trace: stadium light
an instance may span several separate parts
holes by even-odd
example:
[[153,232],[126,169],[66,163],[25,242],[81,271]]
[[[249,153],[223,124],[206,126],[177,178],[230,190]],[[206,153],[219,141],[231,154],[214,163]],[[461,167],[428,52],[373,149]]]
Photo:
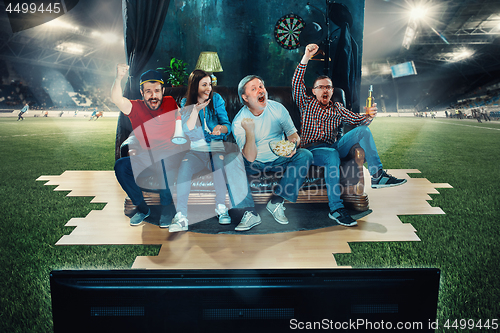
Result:
[[92,31],[91,36],[95,38],[98,38],[104,41],[105,43],[110,44],[118,43],[119,41],[119,39],[117,35],[113,33],[112,32],[102,33],[98,31]]
[[410,14],[410,19],[417,20],[415,21],[421,20],[426,18],[428,12],[428,8],[426,8],[423,6],[412,7]]
[[65,29],[69,30],[74,31],[74,32],[79,31],[79,27],[73,25],[69,23],[59,20],[53,20],[44,24],[45,28],[46,27],[57,29]]
[[107,32],[109,33],[103,33],[101,37],[106,43],[111,44],[118,42],[118,37],[113,33]]
[[[492,32],[496,33],[500,32],[500,23],[499,23],[494,27],[492,28],[490,32]],[[494,31],[499,31],[497,32]]]
[[466,48],[462,48],[462,49],[455,51],[449,61],[452,62],[458,62],[466,59],[472,57],[472,55],[475,53],[471,50]]
[[59,44],[54,48],[58,51],[59,51],[72,54],[79,55],[83,54],[84,50],[84,46],[80,44],[76,43],[66,42],[64,42]]
[[409,49],[411,44],[413,41],[417,33],[417,25],[415,21],[411,19],[409,23],[408,24],[403,40],[403,47],[407,49]]
[[413,4],[407,2],[407,7],[409,19],[402,46],[406,49],[409,49],[417,34],[419,29],[420,24],[418,23],[425,22],[427,25],[432,20],[431,15],[436,11],[436,6],[431,4],[432,2],[425,0],[415,0]]

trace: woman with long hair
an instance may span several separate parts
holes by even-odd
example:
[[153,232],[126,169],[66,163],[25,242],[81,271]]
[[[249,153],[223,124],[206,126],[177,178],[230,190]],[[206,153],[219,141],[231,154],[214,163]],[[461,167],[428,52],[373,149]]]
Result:
[[231,132],[231,124],[228,118],[224,101],[220,95],[213,92],[211,77],[205,72],[201,70],[195,70],[189,75],[187,92],[180,104],[183,130],[190,140],[190,149],[182,160],[177,177],[177,198],[176,213],[169,228],[169,232],[175,232],[188,230],[188,199],[191,188],[191,182],[192,176],[206,168],[212,171],[216,197],[216,206],[215,211],[221,224],[231,224],[231,219],[228,213],[228,209],[225,205],[226,191],[226,184],[224,176],[224,146],[223,142]]

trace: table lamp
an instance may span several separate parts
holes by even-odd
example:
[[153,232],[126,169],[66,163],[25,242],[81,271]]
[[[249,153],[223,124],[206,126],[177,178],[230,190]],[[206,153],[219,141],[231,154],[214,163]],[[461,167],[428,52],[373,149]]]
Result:
[[204,71],[208,73],[211,77],[213,86],[217,86],[217,79],[213,73],[216,72],[221,72],[223,71],[217,52],[210,52],[201,52],[196,65],[194,69],[199,69]]

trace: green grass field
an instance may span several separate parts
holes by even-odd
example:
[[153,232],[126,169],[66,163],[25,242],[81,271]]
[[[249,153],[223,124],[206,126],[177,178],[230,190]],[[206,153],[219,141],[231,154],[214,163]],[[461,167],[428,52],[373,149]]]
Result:
[[[485,320],[500,319],[500,247],[498,243],[500,236],[500,122],[479,123],[465,120],[413,118],[377,118],[371,126],[384,167],[390,169],[418,169],[422,172],[411,176],[426,178],[434,183],[450,183],[454,189],[439,189],[440,195],[434,195],[430,205],[441,207],[447,215],[425,216],[401,216],[402,221],[415,227],[422,242],[351,243],[352,253],[336,255],[337,264],[358,267],[435,267],[442,270],[438,317],[441,326],[447,320],[464,319]],[[66,170],[112,170],[114,162],[114,145],[116,118],[105,118],[90,122],[83,118],[30,118],[17,122],[15,118],[0,118],[0,195],[0,243],[1,251],[0,332],[52,332],[52,321],[49,284],[49,272],[54,269],[89,269],[130,268],[136,256],[157,255],[160,246],[54,246],[62,235],[69,234],[73,228],[63,226],[71,217],[85,217],[92,209],[101,209],[102,205],[89,203],[92,198],[66,197],[67,192],[53,192],[54,187],[34,180],[42,175],[59,175]],[[441,328],[442,332],[467,331]],[[487,330],[475,329],[470,331],[478,332]]]

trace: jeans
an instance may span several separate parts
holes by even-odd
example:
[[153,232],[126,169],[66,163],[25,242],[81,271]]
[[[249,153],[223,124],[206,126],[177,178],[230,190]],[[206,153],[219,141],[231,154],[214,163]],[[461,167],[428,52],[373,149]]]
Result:
[[259,161],[250,162],[245,159],[245,166],[247,174],[260,174],[268,172],[275,172],[282,173],[283,175],[279,183],[274,190],[274,194],[279,196],[291,202],[296,202],[299,190],[308,174],[309,168],[313,160],[313,156],[311,152],[306,149],[297,149],[296,153],[290,158],[280,156],[274,161],[263,163]]
[[227,180],[228,190],[232,208],[236,208],[240,209],[244,208],[255,207],[247,177],[244,159],[241,152],[226,154],[224,162],[225,172]]
[[325,167],[325,180],[329,202],[329,207],[331,211],[344,207],[341,198],[340,200],[341,190],[339,181],[340,179],[340,159],[346,157],[349,151],[354,144],[359,143],[365,152],[365,156],[370,174],[373,175],[379,170],[383,168],[371,132],[367,126],[358,126],[347,133],[343,135],[341,139],[333,144],[322,144],[309,148],[313,156],[313,165]]
[[186,216],[188,212],[188,199],[191,188],[191,180],[193,175],[205,169],[212,171],[213,175],[213,179],[216,195],[216,204],[225,204],[226,182],[223,172],[224,166],[224,153],[216,152],[211,153],[207,152],[188,151],[182,160],[179,169],[177,180],[177,203],[176,210]]
[[[143,161],[147,161],[149,158],[138,154],[138,156],[131,156],[123,157],[117,160],[114,167],[116,178],[121,186],[136,207],[137,206],[144,201],[143,193],[137,182],[142,175],[135,175],[133,170],[131,158],[134,158],[134,165],[139,164]],[[175,155],[167,158],[163,159],[144,169],[151,173],[151,177],[155,177],[159,181],[158,186],[154,189],[158,189],[160,193],[160,201],[161,205],[165,206],[172,203],[172,196],[169,187],[171,187],[176,176],[179,164],[179,156]]]
[[367,126],[358,126],[353,129],[342,136],[342,138],[334,144],[334,148],[338,151],[340,158],[344,158],[349,152],[349,151],[354,144],[359,143],[365,152],[365,157],[370,175],[374,175],[377,171],[383,168],[382,164],[379,157],[378,153],[372,134],[370,130]]

